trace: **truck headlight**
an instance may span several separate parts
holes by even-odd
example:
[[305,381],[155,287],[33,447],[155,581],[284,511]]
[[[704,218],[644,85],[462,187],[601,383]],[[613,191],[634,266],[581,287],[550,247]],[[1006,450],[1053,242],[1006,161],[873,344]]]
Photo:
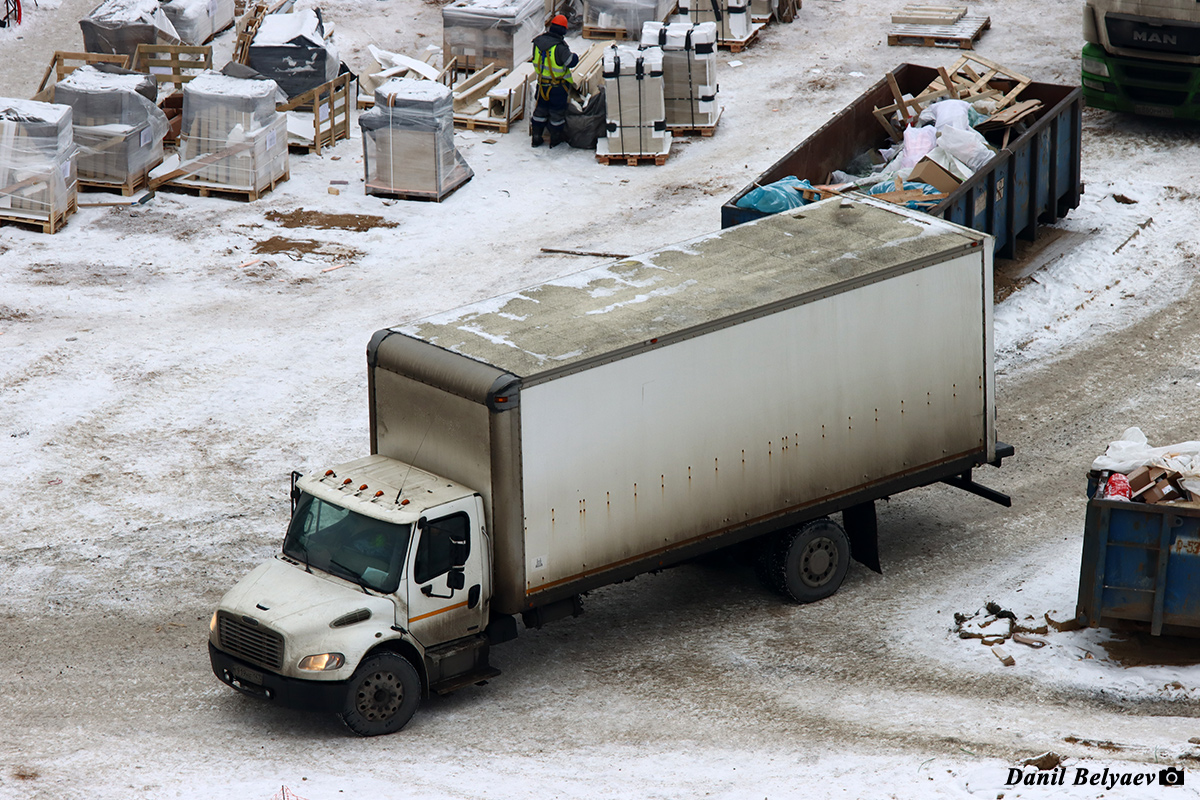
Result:
[[343,666],[345,662],[344,656],[339,653],[324,653],[326,654],[308,655],[299,662],[298,668],[303,671],[325,671],[337,669]]
[[1082,58],[1082,70],[1087,73],[1101,77],[1108,78],[1110,75],[1107,65],[1104,61],[1094,58],[1086,56]]
[[218,613],[217,611],[214,611],[212,616],[210,620],[210,634],[215,633],[217,629]]

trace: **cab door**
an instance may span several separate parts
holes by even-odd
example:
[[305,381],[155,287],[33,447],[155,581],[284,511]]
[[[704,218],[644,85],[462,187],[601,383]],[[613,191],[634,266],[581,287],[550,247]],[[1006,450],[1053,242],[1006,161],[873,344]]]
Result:
[[484,570],[487,554],[479,516],[481,504],[473,497],[446,504],[430,511],[420,524],[410,548],[408,570],[408,629],[415,639],[427,648],[449,641],[482,632],[485,626],[486,600]]

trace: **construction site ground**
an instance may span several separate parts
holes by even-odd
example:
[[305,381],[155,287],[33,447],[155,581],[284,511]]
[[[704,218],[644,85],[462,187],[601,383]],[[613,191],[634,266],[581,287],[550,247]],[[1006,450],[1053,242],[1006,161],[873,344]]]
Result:
[[[1074,616],[1088,465],[1128,427],[1138,424],[1155,445],[1200,438],[1200,291],[1196,282],[1200,163],[1194,126],[1087,110],[1083,118],[1083,203],[1014,262],[998,262],[995,325],[999,437],[1017,447],[1014,459],[974,477],[1014,498],[1009,510],[943,485],[909,492],[879,505],[882,576],[854,564],[839,594],[812,606],[789,605],[760,587],[749,568],[721,561],[692,564],[590,593],[583,616],[522,634],[492,653],[500,678],[426,703],[400,735],[355,739],[335,717],[287,710],[235,694],[211,675],[206,648],[209,616],[223,592],[279,547],[288,511],[288,477],[368,453],[365,347],[373,331],[599,264],[601,259],[540,253],[542,247],[635,254],[719,228],[719,206],[898,63],[952,64],[959,51],[885,44],[896,1],[806,0],[793,25],[770,25],[747,51],[719,54],[722,119],[715,136],[676,142],[665,166],[600,166],[590,151],[529,147],[526,121],[507,134],[459,133],[457,143],[476,176],[441,205],[365,197],[360,134],[318,155],[292,156],[289,180],[255,203],[162,192],[137,208],[82,208],[57,235],[0,226],[0,772],[2,800],[268,800],[285,786],[301,798],[905,798],[1194,797],[1199,792],[1200,645],[1097,631],[1049,632],[1041,650],[1009,642],[1010,667],[977,641],[957,638],[953,616],[995,601],[1024,620]],[[1046,83],[1079,83],[1080,4],[986,0],[970,7],[993,22],[975,51]],[[346,62],[368,69],[367,43],[415,56],[440,40],[440,9],[434,2],[326,0],[320,4]],[[81,49],[78,23],[94,0],[30,0],[22,27],[0,30],[0,95],[31,97],[54,51]],[[1185,787],[1070,785],[1079,769],[1130,774],[1184,767]],[[1050,750],[1071,770],[1066,786],[1006,786],[1012,767]],[[216,41],[218,64],[232,51],[230,31]]]

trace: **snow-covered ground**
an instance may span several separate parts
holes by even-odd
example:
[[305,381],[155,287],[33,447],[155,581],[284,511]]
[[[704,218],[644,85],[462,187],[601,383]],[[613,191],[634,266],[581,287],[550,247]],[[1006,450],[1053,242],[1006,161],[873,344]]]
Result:
[[[1009,511],[941,486],[910,492],[880,507],[883,577],[855,566],[839,594],[812,607],[783,606],[739,566],[691,565],[592,593],[584,616],[523,634],[493,654],[505,674],[485,686],[430,701],[398,736],[353,739],[336,719],[273,708],[233,694],[210,675],[205,649],[208,615],[224,590],[278,546],[287,509],[287,475],[367,453],[365,345],[373,331],[597,265],[600,259],[541,255],[540,246],[636,253],[717,229],[721,204],[898,62],[949,65],[959,52],[885,46],[890,4],[872,0],[808,0],[793,25],[774,26],[720,74],[724,113],[717,136],[678,144],[663,168],[602,167],[585,151],[529,149],[524,122],[509,136],[458,133],[458,144],[477,176],[442,205],[385,201],[361,194],[362,142],[356,135],[321,156],[293,156],[290,180],[255,204],[166,193],[135,209],[84,208],[55,236],[0,226],[0,663],[0,798],[173,798],[267,800],[284,785],[306,800],[376,797],[1075,798],[1196,796],[1200,770],[1182,787],[1073,785],[1081,769],[1128,776],[1199,763],[1200,649],[1100,631],[1048,632],[1044,649],[1006,644],[1017,664],[1006,668],[979,641],[958,639],[952,616],[994,601],[1035,622],[1074,614],[1085,470],[1108,442],[1136,423],[1158,444],[1197,438],[1200,335],[1196,261],[1200,167],[1193,127],[1085,111],[1083,197],[995,315],[1001,435],[1019,455],[978,479],[1015,496]],[[970,8],[993,19],[977,50],[1043,82],[1075,83],[1081,42],[1078,3],[984,0]],[[321,4],[347,60],[363,69],[367,43],[414,55],[441,38],[438,6],[413,0],[334,0]],[[78,24],[93,0],[41,0],[18,29],[0,30],[0,95],[31,96],[53,51],[80,48]],[[1005,786],[1019,761],[1052,749],[1066,757],[1066,786]],[[216,42],[218,62],[233,48],[228,32]]]

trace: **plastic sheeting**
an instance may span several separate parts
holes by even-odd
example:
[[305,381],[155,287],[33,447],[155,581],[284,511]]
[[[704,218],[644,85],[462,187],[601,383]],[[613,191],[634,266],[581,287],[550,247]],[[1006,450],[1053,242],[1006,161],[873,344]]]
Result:
[[801,188],[810,190],[814,188],[808,180],[801,180],[792,175],[767,185],[755,187],[737,202],[737,207],[752,209],[767,214],[774,214],[810,203],[795,189]]
[[711,22],[696,24],[681,22],[666,24],[659,22],[648,22],[643,25],[641,43],[643,47],[659,46],[663,52],[663,81],[666,125],[671,126],[703,127],[716,125],[720,110],[717,98],[718,88],[716,76],[716,24]]
[[1126,430],[1120,439],[1110,443],[1105,454],[1093,462],[1092,469],[1098,471],[1109,471],[1126,474],[1142,466],[1156,466],[1181,473],[1181,485],[1195,495],[1200,496],[1200,441],[1191,441],[1160,447],[1150,447],[1147,437],[1139,427],[1133,427]]
[[288,172],[286,114],[275,111],[276,85],[274,81],[235,78],[207,71],[184,86],[182,127],[179,150],[182,167],[194,169],[192,174],[180,178],[177,182],[188,185],[249,192],[261,192]]
[[100,71],[90,66],[82,66],[55,86],[56,103],[72,106],[73,134],[79,151],[77,171],[79,180],[120,185],[136,183],[163,160],[163,139],[169,127],[166,115],[144,95],[156,89],[152,77],[138,74],[113,74]]
[[339,74],[340,62],[336,47],[326,40],[323,22],[319,11],[310,9],[288,14],[271,14],[265,17],[249,49],[248,65],[264,76],[275,81],[290,99],[334,79]]
[[509,70],[532,58],[532,40],[543,31],[544,0],[456,0],[442,9],[443,23],[443,58],[447,64],[451,56],[459,59],[459,65],[472,69],[478,69],[490,63]]
[[665,21],[670,14],[674,6],[674,0],[584,0],[584,25],[609,29],[624,29],[633,39],[639,36],[644,24],[649,21]]
[[722,41],[738,41],[746,39],[751,34],[752,26],[750,0],[679,0],[679,15],[692,23],[714,22],[717,27],[717,38]]
[[234,0],[171,0],[162,4],[162,9],[173,25],[180,39],[187,45],[202,45],[219,32],[233,24],[235,15],[235,7]]
[[656,46],[639,50],[634,45],[613,45],[605,50],[603,61],[603,74],[606,86],[607,134],[609,152],[613,154],[656,154],[664,152],[667,141],[663,87],[663,51]]
[[17,99],[0,99],[0,216],[45,220],[66,213],[76,197],[76,151],[72,128],[72,110],[69,106]]
[[453,95],[450,89],[438,82],[402,78],[390,80],[375,91],[375,107],[358,115],[363,136],[366,189],[367,194],[399,194],[438,199],[470,178],[473,173],[455,149],[453,127]]
[[85,51],[96,53],[109,53],[133,56],[138,44],[181,44],[180,37],[171,21],[160,5],[159,0],[105,0],[80,21]]

